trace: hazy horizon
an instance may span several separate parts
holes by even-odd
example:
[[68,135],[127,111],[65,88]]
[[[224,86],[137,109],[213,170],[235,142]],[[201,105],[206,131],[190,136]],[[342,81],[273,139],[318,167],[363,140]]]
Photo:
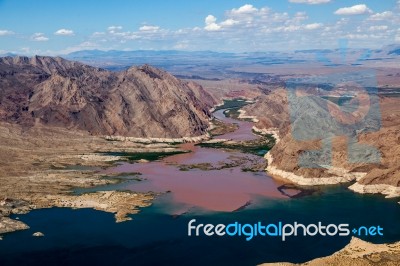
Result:
[[361,1],[305,0],[239,1],[222,0],[217,3],[210,0],[204,1],[175,1],[173,5],[165,1],[155,0],[150,2],[122,1],[113,2],[99,1],[41,1],[39,6],[37,2],[0,0],[0,13],[2,20],[0,27],[0,54],[11,53],[29,55],[63,55],[82,50],[126,50],[133,51],[140,50],[163,51],[173,50],[184,51],[247,52],[291,51],[298,50],[329,49],[339,48],[339,40],[347,39],[349,48],[358,48],[375,49],[387,45],[400,43],[400,31],[397,26],[400,22],[400,1],[396,0],[381,1],[365,0]]

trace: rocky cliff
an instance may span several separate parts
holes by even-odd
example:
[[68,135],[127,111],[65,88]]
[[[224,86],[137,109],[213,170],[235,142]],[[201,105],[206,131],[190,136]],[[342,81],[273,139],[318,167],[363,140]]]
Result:
[[169,138],[195,136],[204,134],[208,127],[208,121],[210,117],[209,108],[215,104],[211,96],[200,86],[193,83],[182,81],[164,71],[146,65],[138,67],[132,67],[122,72],[112,72],[59,58],[35,56],[31,58],[25,57],[8,57],[0,58],[0,121],[19,124],[25,127],[33,127],[37,125],[55,126],[77,130],[83,130],[95,135],[114,135],[136,137],[152,137]]
[[[333,123],[326,123],[327,109],[322,107],[324,99],[318,97],[309,101],[308,106],[302,106],[297,112],[297,118],[290,117],[288,94],[287,89],[278,89],[267,95],[259,96],[257,103],[244,107],[246,114],[256,116],[259,121],[255,126],[260,129],[273,130],[279,134],[280,140],[266,156],[269,163],[267,170],[270,174],[301,185],[313,185],[334,184],[352,181],[358,181],[349,188],[360,193],[381,193],[391,197],[400,196],[400,164],[398,159],[400,155],[400,111],[398,107],[400,103],[400,98],[379,97],[379,113],[381,125],[370,132],[364,129],[375,127],[374,120],[369,121],[364,119],[366,123],[361,130],[350,126],[345,127],[357,133],[353,136],[358,144],[350,148],[349,135],[343,135],[335,133],[340,126]],[[324,164],[307,166],[302,165],[300,159],[304,152],[321,149],[325,137],[306,138],[315,134],[312,129],[321,129],[331,142],[330,153],[331,159],[329,165]],[[367,162],[374,158],[374,154],[360,148],[363,144],[376,149],[381,156],[377,163]],[[301,132],[296,132],[299,123],[304,123]],[[332,132],[332,136],[330,138],[328,132]],[[349,151],[353,152],[350,157]],[[308,122],[302,119],[307,118]]]

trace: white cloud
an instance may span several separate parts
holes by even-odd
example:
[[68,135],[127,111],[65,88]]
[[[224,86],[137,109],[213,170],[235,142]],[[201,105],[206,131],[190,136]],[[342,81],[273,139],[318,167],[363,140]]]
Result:
[[346,37],[349,39],[368,39],[369,37],[369,35],[365,34],[348,34]]
[[297,12],[294,17],[293,19],[297,22],[300,22],[308,19],[308,17],[306,13],[304,12]]
[[25,53],[28,53],[30,51],[30,47],[22,47],[24,48],[19,49]]
[[205,22],[207,26],[208,25],[216,22],[217,18],[212,15],[209,15],[205,18]]
[[301,27],[296,25],[290,25],[286,27],[277,28],[277,31],[290,32],[292,32],[297,31],[301,29]]
[[208,31],[217,31],[221,29],[221,26],[215,23],[210,23],[212,24],[206,25],[204,29]]
[[365,4],[359,4],[357,5],[356,5],[349,7],[340,8],[334,12],[334,14],[339,15],[359,15],[368,13],[372,13],[372,10],[368,8]]
[[157,26],[145,25],[140,27],[138,31],[122,31],[123,27],[121,26],[112,26],[108,27],[106,32],[95,32],[91,34],[91,38],[96,40],[96,42],[100,42],[104,43],[106,42],[113,43],[111,42],[125,43],[126,41],[133,40],[141,39],[145,38],[150,39],[159,37],[167,32],[163,30]]
[[65,29],[61,29],[57,30],[54,34],[56,35],[69,36],[73,36],[74,34],[73,30]]
[[175,44],[173,48],[176,49],[180,50],[184,50],[189,48],[189,41],[185,40],[181,41],[179,41],[179,42]]
[[331,0],[289,0],[289,2],[294,3],[309,4],[313,5],[314,4],[325,4],[331,2]]
[[217,19],[213,15],[209,15],[205,18],[205,22],[206,26],[203,28],[207,31],[217,31],[221,29],[221,26],[216,23]]
[[216,17],[212,15],[208,15],[205,19],[205,24],[206,24],[204,28],[207,31],[216,31],[220,30],[224,28],[228,28],[233,26],[240,23],[239,22],[239,21],[229,18],[222,22],[218,24],[217,22],[217,18]]
[[142,25],[139,29],[140,31],[145,32],[155,32],[159,30],[161,28],[158,26],[144,25],[143,27]]
[[388,29],[388,26],[384,25],[379,25],[381,26],[370,26],[369,29],[371,31],[384,31]]
[[324,25],[321,23],[311,23],[313,24],[308,24],[303,27],[308,30],[314,30],[319,29]]
[[253,6],[254,5],[248,4],[246,4],[237,9],[232,9],[231,12],[232,14],[237,15],[245,14],[249,14],[257,12],[258,9]]
[[[198,24],[188,28],[183,27],[175,30],[163,28],[155,25],[143,24],[136,28],[129,31],[121,26],[110,26],[105,30],[93,33],[87,40],[96,44],[88,47],[84,44],[70,48],[70,50],[89,49],[95,47],[99,49],[113,49],[120,50],[125,48],[134,49],[165,49],[194,50],[203,49],[231,51],[255,51],[323,48],[335,48],[339,38],[349,38],[349,46],[374,48],[383,45],[393,43],[397,36],[399,40],[400,31],[396,34],[400,20],[396,10],[381,11],[381,13],[372,13],[367,6],[361,4],[336,11],[342,14],[350,14],[371,13],[364,17],[338,16],[333,20],[329,20],[323,24],[318,21],[311,20],[306,12],[279,11],[266,7],[254,5],[244,5],[225,10],[224,15],[217,17],[211,14],[204,17]],[[316,1],[294,0],[290,2],[302,2],[309,4]]]
[[117,33],[117,36],[120,36],[125,39],[130,40],[134,40],[142,38],[138,35],[134,33],[129,32],[125,32],[118,35]]
[[14,32],[7,30],[0,30],[0,36],[3,36],[10,35],[14,34]]
[[94,48],[99,46],[97,44],[92,42],[87,41],[85,42],[84,42],[78,45],[79,47],[84,48]]
[[389,11],[385,11],[381,13],[376,13],[370,16],[369,19],[370,20],[384,20],[389,19],[393,17],[393,12]]
[[101,32],[94,32],[92,35],[94,37],[103,36],[107,33]]
[[228,19],[220,23],[221,26],[227,26],[227,27],[235,25],[239,23],[240,22],[232,19]]
[[123,27],[121,26],[110,26],[106,29],[109,31],[115,31],[122,30]]
[[36,41],[47,41],[50,39],[48,37],[42,36],[38,36],[33,39]]
[[87,41],[86,41],[77,45],[69,47],[65,49],[58,52],[58,54],[66,54],[78,51],[85,50],[99,49],[100,47],[99,45],[93,42]]
[[43,34],[45,33],[34,33],[31,37],[32,40],[35,41],[47,41],[50,39]]
[[275,27],[277,28],[270,30],[265,31],[268,32],[273,32],[277,33],[282,32],[294,32],[298,31],[304,33],[304,30],[308,30],[309,31],[319,29],[323,27],[323,24],[321,23],[311,23],[313,24],[301,25],[292,25],[280,27]]

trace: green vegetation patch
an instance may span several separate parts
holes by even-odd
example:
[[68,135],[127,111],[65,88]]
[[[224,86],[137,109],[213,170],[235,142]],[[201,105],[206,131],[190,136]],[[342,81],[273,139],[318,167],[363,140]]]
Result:
[[[228,100],[224,100],[224,104],[220,106],[217,106],[214,112],[223,109],[227,109],[223,112],[226,117],[234,119],[239,119],[240,112],[239,111],[241,108],[252,103],[247,102],[247,100],[239,98],[235,98],[237,99]],[[244,119],[240,119],[240,120],[252,122],[252,120],[248,118]]]
[[332,102],[339,106],[343,106],[346,103],[352,100],[354,98],[349,96],[336,97],[326,96],[321,97],[324,99]]
[[155,161],[169,156],[179,154],[186,153],[189,151],[171,151],[169,152],[98,152],[101,154],[109,156],[117,156],[125,158],[131,161],[134,161],[143,159],[149,161]]
[[193,169],[206,170],[212,170],[213,168],[213,166],[209,163],[201,163],[197,164],[185,165],[180,165],[179,168],[180,171],[188,171]]
[[249,104],[245,99],[243,99],[237,98],[239,99],[225,100],[224,99],[224,104],[216,107],[215,110],[216,111],[223,109],[231,109],[235,108],[239,109]]
[[233,109],[228,109],[223,112],[223,113],[225,116],[226,117],[234,119],[239,119],[240,111],[239,113],[240,108],[231,108]]
[[203,143],[195,144],[201,147],[215,148],[220,149],[226,149],[237,150],[241,152],[254,154],[260,156],[264,156],[275,144],[275,138],[271,135],[268,134],[259,138],[259,139],[247,141],[234,141],[236,142],[231,141],[218,143]]
[[210,136],[217,136],[222,135],[233,132],[238,129],[238,128],[237,124],[225,123],[220,121],[216,119],[213,119],[212,122],[213,123],[215,127],[211,130],[208,132],[212,135]]

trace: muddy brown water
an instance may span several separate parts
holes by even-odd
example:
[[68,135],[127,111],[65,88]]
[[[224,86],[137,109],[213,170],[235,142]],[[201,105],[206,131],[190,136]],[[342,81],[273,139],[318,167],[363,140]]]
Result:
[[[144,163],[124,163],[108,169],[103,174],[140,172],[144,182],[128,182],[122,189],[140,192],[171,192],[173,201],[179,206],[194,207],[199,207],[206,210],[219,211],[233,211],[247,205],[255,198],[260,196],[274,198],[287,198],[277,188],[283,184],[269,177],[265,171],[255,172],[242,172],[243,167],[256,163],[263,164],[265,159],[256,155],[211,148],[204,148],[190,144],[184,144],[179,147],[185,150],[190,150],[190,153],[180,154],[167,157],[159,161]],[[219,136],[217,138],[237,140],[255,140],[258,136],[252,133],[253,123],[225,117],[223,109],[214,113],[215,117],[224,122],[238,124],[239,128],[234,132]],[[183,166],[195,165],[193,164],[206,164],[213,170],[205,170],[196,168],[183,171],[179,169]],[[241,164],[233,167],[227,167],[226,164],[232,162],[232,158],[240,160]]]
[[225,117],[224,112],[227,109],[222,109],[215,112],[214,113],[214,117],[226,123],[233,123],[238,125],[239,127],[236,131],[219,136],[215,137],[217,139],[222,139],[243,140],[252,140],[257,138],[257,136],[256,135],[252,133],[252,128],[254,124],[252,122],[244,121],[239,120],[227,117]]

